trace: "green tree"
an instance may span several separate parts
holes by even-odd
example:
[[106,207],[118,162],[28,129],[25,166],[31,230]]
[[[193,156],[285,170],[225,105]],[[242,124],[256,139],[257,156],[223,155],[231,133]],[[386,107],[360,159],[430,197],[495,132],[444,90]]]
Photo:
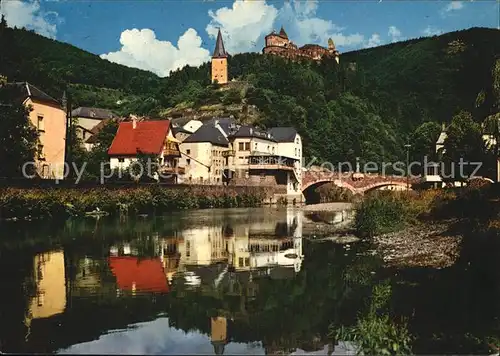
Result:
[[114,120],[110,120],[97,134],[96,139],[96,143],[91,151],[87,155],[87,164],[84,177],[87,179],[95,179],[101,176],[101,167],[108,169],[107,164],[109,160],[108,150],[112,143],[118,129],[118,122]]
[[[452,164],[457,170],[460,161],[471,162],[483,162],[486,157],[486,148],[482,136],[482,130],[481,125],[474,121],[470,112],[462,111],[454,116],[451,123],[446,132],[447,136],[444,142],[444,159],[450,166],[450,170]],[[474,167],[466,164],[462,172],[467,176],[473,173]],[[455,172],[455,176],[458,177],[459,172]]]
[[[435,122],[425,122],[416,129],[411,136],[411,161],[416,162],[423,162],[426,155],[428,162],[437,160],[436,147],[436,142],[441,132],[441,128],[439,124]],[[414,171],[413,173],[416,174],[423,173]]]
[[[24,106],[21,101],[22,93],[17,86],[7,85],[0,84],[0,121],[2,125],[0,132],[0,163],[0,176],[5,177],[20,177],[23,175],[22,168],[25,163],[30,162],[34,162],[37,151],[38,143],[38,133],[35,127],[31,123],[29,117],[29,113],[32,109]],[[31,171],[26,173],[32,174],[35,172]],[[32,165],[27,166],[32,168]]]

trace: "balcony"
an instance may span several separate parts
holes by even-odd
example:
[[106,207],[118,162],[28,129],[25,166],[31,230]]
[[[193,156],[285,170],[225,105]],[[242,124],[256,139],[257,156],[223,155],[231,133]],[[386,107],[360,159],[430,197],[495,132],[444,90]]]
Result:
[[185,174],[185,167],[176,167],[162,166],[161,168],[161,172],[164,174],[174,174],[181,175]]
[[227,151],[223,151],[222,153],[222,157],[234,157],[235,155],[235,151],[233,150],[229,150]]
[[180,151],[176,148],[165,148],[163,151],[163,153],[164,157],[180,157]]
[[293,171],[294,169],[295,160],[287,157],[264,155],[257,156],[255,155],[248,158],[249,165],[249,169],[266,169],[285,170],[289,170]]

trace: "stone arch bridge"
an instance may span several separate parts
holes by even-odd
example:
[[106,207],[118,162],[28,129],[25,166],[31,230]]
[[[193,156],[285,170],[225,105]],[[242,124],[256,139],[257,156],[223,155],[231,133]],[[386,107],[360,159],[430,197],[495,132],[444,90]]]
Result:
[[[407,190],[407,178],[403,176],[392,176],[376,174],[366,174],[350,172],[345,172],[341,173],[324,170],[309,170],[302,173],[302,190],[304,193],[310,188],[314,189],[316,187],[326,183],[333,183],[341,188],[345,188],[356,194],[363,194],[371,190],[379,189],[398,190]],[[419,178],[410,178],[409,182],[411,190],[411,185],[417,182]]]

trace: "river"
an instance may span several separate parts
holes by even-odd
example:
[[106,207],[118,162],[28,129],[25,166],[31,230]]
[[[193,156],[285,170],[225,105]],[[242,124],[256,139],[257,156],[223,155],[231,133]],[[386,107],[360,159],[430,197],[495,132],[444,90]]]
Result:
[[392,318],[407,320],[410,332],[416,337],[414,351],[421,353],[468,352],[484,352],[485,339],[498,332],[499,306],[486,308],[484,303],[493,303],[494,296],[487,296],[481,301],[481,288],[492,281],[478,281],[470,268],[456,267],[443,270],[398,270],[383,268],[381,259],[371,253],[372,249],[368,243],[345,245],[313,241],[302,232],[308,222],[305,212],[299,208],[255,208],[189,211],[158,217],[79,219],[57,222],[5,222],[0,225],[0,352],[15,352],[103,354],[119,353],[138,354],[326,354],[341,355],[350,352],[349,344],[334,341],[328,337],[329,325],[351,325],[366,307],[373,286],[389,278],[393,286],[391,301]]

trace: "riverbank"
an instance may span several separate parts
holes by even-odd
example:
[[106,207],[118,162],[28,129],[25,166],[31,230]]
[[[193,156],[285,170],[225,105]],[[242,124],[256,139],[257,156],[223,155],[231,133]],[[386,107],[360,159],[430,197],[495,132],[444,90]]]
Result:
[[172,188],[151,185],[121,188],[96,187],[91,189],[70,188],[25,189],[19,188],[8,188],[0,189],[0,219],[24,219],[28,220],[48,217],[53,218],[66,218],[70,216],[84,216],[90,214],[104,214],[108,215],[131,214],[154,214],[178,210],[212,208],[255,207],[263,205],[273,197],[274,191],[267,187],[242,187],[204,186]]
[[[450,231],[450,227],[454,224],[455,220],[442,220],[424,223],[414,217],[424,210],[429,209],[430,202],[423,204],[424,196],[415,196],[413,202],[408,201],[408,211],[413,209],[413,213],[401,212],[405,216],[400,219],[406,222],[393,227],[397,230],[382,234],[376,234],[370,237],[366,236],[365,240],[370,241],[374,247],[373,252],[379,255],[388,267],[403,268],[418,267],[444,268],[453,265],[459,256],[462,236]],[[324,242],[328,241],[340,244],[348,244],[360,241],[359,234],[354,225],[353,214],[346,219],[335,223],[327,223],[336,214],[361,208],[351,203],[325,203],[305,206],[303,208],[306,219],[303,228],[304,235],[316,242]],[[378,210],[369,214],[381,214]],[[415,210],[415,205],[420,204],[419,208]],[[377,199],[386,199],[386,197],[381,197]]]

